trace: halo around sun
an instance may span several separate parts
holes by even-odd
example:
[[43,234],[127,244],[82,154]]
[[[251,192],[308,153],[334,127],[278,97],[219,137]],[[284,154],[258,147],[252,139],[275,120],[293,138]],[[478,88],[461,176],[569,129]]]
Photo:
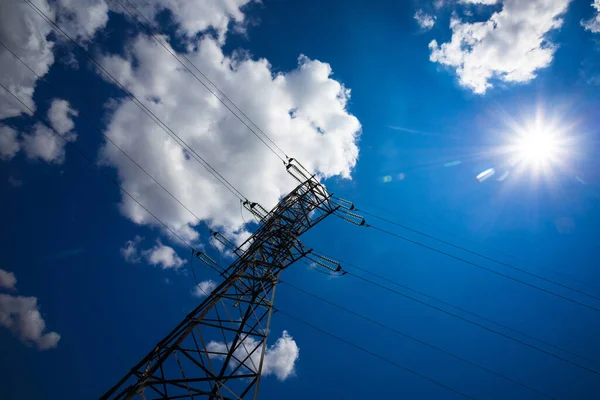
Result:
[[538,129],[532,129],[521,134],[516,141],[515,148],[519,161],[528,164],[534,168],[543,168],[552,163],[558,157],[561,148],[559,139],[556,132]]
[[542,112],[538,111],[534,118],[523,124],[512,124],[508,133],[509,143],[505,150],[509,158],[509,163],[514,172],[522,174],[527,173],[537,175],[552,175],[559,170],[567,168],[570,160],[573,156],[573,134],[568,126],[556,120],[549,120],[545,118]]

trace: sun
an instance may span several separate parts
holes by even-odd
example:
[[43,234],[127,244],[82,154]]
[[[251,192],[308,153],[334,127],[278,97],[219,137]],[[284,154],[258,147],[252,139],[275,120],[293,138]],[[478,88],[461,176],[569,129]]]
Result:
[[560,144],[560,139],[554,130],[539,129],[535,128],[521,133],[517,139],[515,145],[515,150],[520,161],[537,168],[544,168],[556,161],[561,149]]
[[557,120],[548,120],[540,113],[524,124],[514,124],[508,134],[510,144],[504,149],[508,151],[510,168],[515,172],[524,173],[528,172],[537,175],[552,175],[559,169],[564,169],[573,155],[572,140],[572,133],[569,126]]

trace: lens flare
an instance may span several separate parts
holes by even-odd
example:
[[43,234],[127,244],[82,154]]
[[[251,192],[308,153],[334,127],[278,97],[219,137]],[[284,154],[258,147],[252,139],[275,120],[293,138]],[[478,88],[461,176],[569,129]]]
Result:
[[518,140],[515,147],[520,161],[532,164],[536,167],[542,167],[546,164],[550,163],[556,159],[560,151],[560,143],[557,137],[557,135],[550,131],[539,131],[535,129],[531,131],[524,132]]
[[558,119],[548,120],[539,109],[536,116],[523,124],[512,123],[507,133],[510,144],[504,149],[508,154],[508,164],[506,168],[515,172],[517,176],[526,173],[536,176],[545,176],[549,178],[561,170],[566,170],[570,161],[574,155],[574,145],[573,127]]

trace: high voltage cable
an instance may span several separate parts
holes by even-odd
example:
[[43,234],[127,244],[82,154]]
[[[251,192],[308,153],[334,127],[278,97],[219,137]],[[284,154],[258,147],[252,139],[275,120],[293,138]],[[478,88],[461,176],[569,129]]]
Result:
[[[343,264],[364,272],[428,298],[453,308],[467,314],[471,315],[515,333],[556,349],[585,361],[597,365],[599,364],[595,361],[530,335],[467,310],[409,287],[347,262],[339,260]],[[465,321],[486,330],[551,356],[585,370],[600,375],[600,372],[591,369],[552,353],[532,345],[528,343],[512,337],[480,324],[469,320],[465,318],[434,306],[412,297],[372,281],[344,269],[344,274],[351,275],[368,283],[379,287],[406,298],[427,306],[436,310]],[[331,274],[312,267],[311,264],[304,261],[312,270],[326,275],[331,276]],[[335,257],[328,257],[333,259]]]
[[[466,314],[468,314],[485,321],[517,334],[528,338],[568,354],[596,365],[598,365],[598,362],[565,349],[558,346],[515,329],[508,326],[485,317],[458,306],[452,304],[448,302],[429,295],[421,291],[412,288],[390,279],[342,260],[337,259],[345,266],[348,266],[355,269],[397,286],[415,293],[419,295],[453,308]],[[348,273],[350,272],[346,271],[344,272]]]
[[[283,161],[286,162],[279,154],[256,133],[254,129],[235,112],[223,99],[223,97],[238,111],[274,146],[283,154],[286,159],[289,159],[286,153],[261,129],[223,92],[183,53],[183,56],[205,80],[209,82],[213,89],[212,89],[202,80],[172,51],[158,38],[147,25],[139,21],[137,17],[126,8],[119,0],[114,0],[142,27],[170,54],[189,72],[216,98],[237,118],[272,152]],[[129,0],[126,0],[129,5],[157,32],[162,35],[159,29],[154,26]],[[215,92],[216,90],[222,97],[218,96]]]
[[[57,131],[50,125],[5,86],[5,85],[0,82],[0,86],[9,94],[13,97],[37,119],[69,145],[72,145],[79,154],[87,161],[99,171],[103,172],[98,165],[73,143],[69,142],[64,136]],[[175,232],[165,223],[153,213],[125,189],[122,186],[118,181],[111,179],[105,173],[101,173],[105,176],[125,194],[129,197],[141,207],[158,222],[185,245],[191,249],[195,248]]]
[[[214,232],[208,225],[206,222],[201,219],[184,204],[165,187],[158,181],[145,169],[126,152],[111,139],[108,136],[101,132],[102,136],[107,140],[132,162],[171,197],[185,209],[195,218],[208,229],[211,234]],[[60,95],[60,91],[45,78],[41,76],[35,71],[23,60],[17,55],[4,43],[0,39],[0,44],[15,58],[34,74],[37,78],[47,85],[58,94]],[[197,285],[199,284],[190,262],[190,267],[193,278]],[[162,225],[166,227],[166,224],[161,221],[146,209],[153,217],[159,221]],[[190,244],[185,241],[182,242],[192,249],[193,255],[195,250]],[[73,105],[66,99],[65,100],[73,109]],[[169,229],[172,234],[174,232]],[[138,204],[140,203],[134,199]],[[130,198],[132,196],[128,194]],[[179,237],[180,240],[183,240]],[[119,187],[121,189],[120,184]]]
[[351,272],[346,271],[346,274],[354,277],[366,283],[371,284],[421,304],[438,311],[464,321],[468,323],[486,330],[533,349],[570,364],[574,366],[600,376],[600,372],[594,370],[574,362],[565,358],[513,337],[460,316],[451,312],[430,304],[426,302],[410,296],[386,286]]
[[428,381],[455,393],[465,398],[475,400],[475,398],[449,386],[412,369],[404,366],[390,359],[347,340],[315,325],[292,315],[280,309],[276,309],[276,312],[283,314],[290,318],[326,335],[331,337],[354,348],[386,362],[398,368],[402,369],[420,377]]
[[[518,258],[515,255],[491,246],[486,244],[457,234],[446,229],[443,229],[437,226],[432,225],[410,216],[404,213],[397,211],[393,212],[380,206],[372,204],[366,204],[367,207],[376,209],[385,213],[393,215],[397,217],[405,218],[414,222],[418,224],[451,236],[473,244],[480,247],[486,248],[496,253],[499,253],[511,258],[516,259]],[[365,212],[362,208],[361,212]]]
[[[449,231],[423,222],[401,213],[391,211],[376,205],[370,204],[367,207],[378,209],[386,213],[407,218],[419,224],[449,235],[459,238],[463,240],[488,249],[494,252],[499,253],[519,261],[524,262],[514,255],[476,241],[474,241]],[[554,269],[548,268],[548,270],[562,277],[587,286],[591,288],[600,289],[600,287],[578,278],[561,272]],[[408,230],[413,230],[403,225],[398,224],[394,221],[371,214],[362,209],[361,210],[362,213],[371,215],[374,217],[399,226]],[[431,237],[431,239],[439,241],[437,237]],[[417,233],[423,235],[423,232],[418,231]],[[569,289],[573,289],[569,287]]]
[[356,211],[389,223],[411,232],[418,234],[422,236],[436,241],[465,252],[496,263],[511,269],[536,278],[553,284],[600,301],[600,297],[595,296],[582,291],[552,280],[527,271],[523,269],[480,253],[459,245],[454,244],[450,242],[409,227],[391,220],[357,208]]
[[[214,232],[208,225],[176,197],[163,185],[158,181],[154,177],[126,152],[104,133],[100,132],[103,137],[108,141],[132,162],[152,180],[158,185],[171,197],[208,229],[210,233]],[[47,80],[36,72],[25,62],[0,40],[0,44],[14,57],[33,73],[36,77],[55,91],[59,95],[61,95],[54,85],[53,85]],[[73,105],[66,99],[64,100],[74,109]]]
[[600,312],[600,309],[565,296],[527,282],[503,273],[494,270],[477,263],[455,255],[445,251],[405,237],[401,235],[368,223],[367,222],[364,226],[381,232],[416,245],[456,260],[490,272],[494,274],[522,284],[546,293],[597,312]]
[[[424,248],[473,266],[487,271],[494,274],[522,284],[554,296],[600,313],[600,309],[571,298],[514,277],[487,267],[483,265],[455,255],[440,249],[403,236],[372,224],[368,223],[363,219],[363,223],[360,226],[373,229]],[[343,220],[351,222],[351,221],[343,216],[344,215],[334,214]],[[571,290],[587,295],[587,294],[571,288]],[[353,214],[346,211],[346,213],[350,214],[356,217],[356,214]],[[590,297],[597,298],[591,295],[588,295]],[[462,248],[459,246],[453,246],[455,247]],[[475,254],[475,252],[469,251]]]
[[[197,250],[189,243],[185,240],[173,230],[164,222],[153,213],[125,189],[122,186],[118,181],[111,178],[101,170],[99,166],[95,163],[77,146],[73,143],[68,141],[64,136],[57,131],[49,124],[45,121],[35,112],[13,93],[0,82],[0,87],[1,87],[27,109],[37,120],[41,122],[54,133],[62,139],[65,143],[74,147],[77,152],[81,156],[112,183],[116,186],[126,195],[141,207],[175,237],[194,252]],[[190,263],[190,267],[193,278],[197,285],[199,284],[194,271]],[[136,163],[149,176],[166,191],[169,192],[140,166]],[[3,43],[1,44],[10,51]],[[136,162],[130,158],[134,163]]]
[[490,369],[486,367],[466,359],[434,345],[428,343],[413,336],[403,332],[395,328],[391,327],[345,307],[330,301],[313,293],[309,292],[286,281],[281,281],[279,282],[316,299],[342,310],[350,314],[388,330],[396,334],[407,338],[459,360],[494,375],[525,388],[547,398],[553,399],[557,400],[555,398],[527,385],[517,381],[507,376]]
[[29,0],[23,0],[52,27],[80,49],[90,60],[124,92],[144,113],[177,143],[186,151],[185,147],[195,156],[194,159],[198,162],[210,173],[226,187],[233,194],[241,200],[247,200],[244,195],[240,192],[225,178],[205,160],[190,146],[182,139],[167,125],[159,118],[132,93],[111,74],[84,48],[80,45],[66,33],[53,21],[33,3]]

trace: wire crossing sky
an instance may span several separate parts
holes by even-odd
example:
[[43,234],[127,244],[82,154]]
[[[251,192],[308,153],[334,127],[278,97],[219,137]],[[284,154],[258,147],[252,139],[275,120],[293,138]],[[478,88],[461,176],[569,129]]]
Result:
[[[86,398],[99,396],[222,281],[224,271],[243,251],[263,215],[298,184],[289,173],[297,164],[304,174],[314,174],[334,196],[340,219],[323,222],[302,239],[312,253],[283,273],[264,357],[259,398],[383,397],[424,399],[593,398],[600,388],[599,299],[594,239],[599,221],[597,164],[598,50],[596,45],[598,4],[590,0],[421,1],[409,4],[370,5],[363,2],[220,2],[65,0],[11,0],[2,4],[0,39],[0,172],[7,230],[3,234],[6,252],[0,271],[0,347],[9,363],[0,370],[8,379],[2,398]],[[210,347],[229,346],[225,338],[209,337]],[[394,209],[394,219],[365,209]],[[501,254],[512,254],[519,262],[507,261]],[[256,344],[243,341],[245,352]]]

